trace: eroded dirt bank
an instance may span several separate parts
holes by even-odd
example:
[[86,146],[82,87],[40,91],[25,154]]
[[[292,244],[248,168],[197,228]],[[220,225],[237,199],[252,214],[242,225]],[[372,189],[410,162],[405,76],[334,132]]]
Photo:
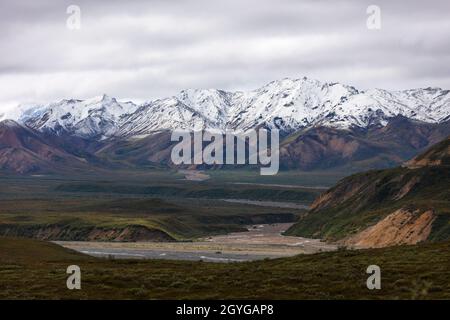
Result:
[[433,223],[435,219],[434,211],[430,210],[423,211],[417,210],[399,209],[372,226],[343,241],[344,244],[362,248],[375,248],[406,244],[412,245],[427,240],[431,232]]

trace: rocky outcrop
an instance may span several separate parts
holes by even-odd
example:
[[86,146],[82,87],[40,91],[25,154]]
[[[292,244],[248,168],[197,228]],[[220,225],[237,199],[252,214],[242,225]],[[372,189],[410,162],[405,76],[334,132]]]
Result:
[[431,148],[423,153],[406,162],[404,166],[413,169],[428,166],[450,166],[450,137],[448,137],[441,142]]

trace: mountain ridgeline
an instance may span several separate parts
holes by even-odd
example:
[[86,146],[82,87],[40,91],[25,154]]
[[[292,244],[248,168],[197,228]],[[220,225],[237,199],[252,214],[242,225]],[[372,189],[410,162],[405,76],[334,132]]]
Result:
[[[285,79],[272,82],[258,89],[244,92],[230,92],[212,89],[205,90],[187,89],[171,97],[146,102],[140,105],[129,102],[122,102],[106,95],[86,100],[68,99],[44,105],[24,105],[0,115],[2,133],[0,137],[0,170],[12,173],[59,172],[61,168],[55,164],[62,163],[64,168],[72,167],[82,170],[171,167],[170,150],[174,144],[170,140],[170,131],[178,129],[205,130],[242,130],[262,128],[281,130],[280,163],[281,169],[311,170],[342,169],[355,171],[391,167],[399,164],[445,138],[450,134],[450,91],[437,88],[414,89],[401,91],[390,91],[378,89],[363,91],[347,85],[317,81],[305,77],[300,79]],[[40,141],[31,145],[26,143],[16,144],[20,141]]]
[[288,230],[287,234],[308,237],[319,237],[340,242],[346,245],[361,247],[381,247],[402,244],[413,244],[423,241],[450,240],[450,136],[448,138],[407,162],[403,166],[391,169],[372,171],[356,174],[343,179],[335,186],[324,193],[315,200],[308,214]]

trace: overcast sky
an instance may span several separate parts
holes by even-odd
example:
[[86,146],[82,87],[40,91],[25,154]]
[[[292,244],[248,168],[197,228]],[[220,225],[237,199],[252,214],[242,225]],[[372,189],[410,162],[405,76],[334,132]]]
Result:
[[[305,76],[324,81],[348,83],[362,89],[374,87],[392,89],[435,86],[450,89],[450,4],[449,0],[407,1],[374,1],[226,0],[154,0],[130,1],[0,0],[0,111],[20,103],[45,102],[66,98],[87,98],[105,93],[118,98],[140,101],[172,95],[185,88],[218,88],[228,90],[244,90],[256,88],[270,81],[286,77],[299,78]],[[381,30],[369,30],[366,25],[367,7],[373,3],[381,8]],[[65,25],[69,15],[65,12],[70,4],[81,8],[81,30],[72,30]]]

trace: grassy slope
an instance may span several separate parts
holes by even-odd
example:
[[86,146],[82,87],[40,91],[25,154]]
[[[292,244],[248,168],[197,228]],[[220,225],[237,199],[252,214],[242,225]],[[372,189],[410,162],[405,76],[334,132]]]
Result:
[[[0,238],[0,299],[160,299],[205,299],[209,298],[278,299],[345,299],[349,298],[362,299],[450,299],[450,243],[426,244],[415,246],[355,251],[342,251],[263,261],[229,264],[155,260],[142,261],[136,260],[111,260],[91,258],[62,248],[52,244],[35,240]],[[68,291],[65,286],[66,276],[65,269],[72,264],[80,265],[82,272],[82,291]],[[382,272],[382,289],[371,291],[367,289],[365,283],[368,276],[365,272],[367,266],[372,264],[380,265]]]
[[[333,240],[342,238],[372,225],[387,215],[400,208],[417,208],[425,210],[431,208],[435,210],[437,217],[429,240],[445,240],[450,238],[450,167],[426,167],[417,169],[398,168],[378,171],[371,171],[354,175],[344,179],[335,187],[329,191],[339,193],[339,187],[355,185],[363,181],[360,191],[344,201],[337,200],[334,205],[318,210],[314,210],[302,219],[286,233],[292,235],[321,237]],[[420,180],[407,195],[399,200],[395,200],[395,196],[406,183],[417,176]]]

